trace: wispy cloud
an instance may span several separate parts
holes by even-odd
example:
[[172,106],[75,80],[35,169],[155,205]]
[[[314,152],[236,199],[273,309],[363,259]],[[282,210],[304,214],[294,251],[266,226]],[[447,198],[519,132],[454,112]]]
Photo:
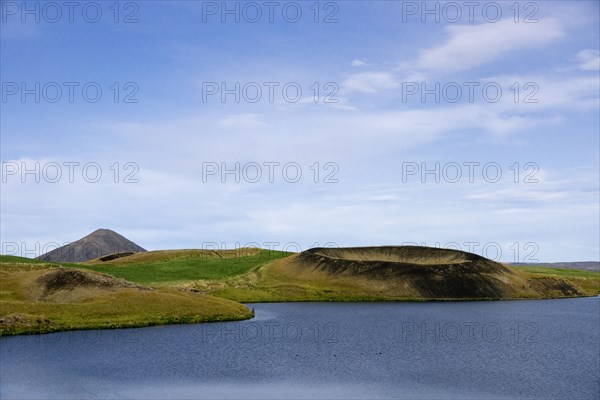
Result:
[[356,59],[352,61],[351,65],[355,67],[362,67],[370,65],[365,61],[360,59]]
[[342,88],[346,93],[351,92],[374,93],[384,90],[396,89],[399,85],[392,73],[379,71],[372,71],[370,72],[364,72],[351,75],[342,83]]
[[470,25],[448,26],[446,30],[447,36],[445,43],[421,51],[416,63],[416,67],[431,71],[435,71],[447,73],[470,69],[494,61],[512,51],[528,49],[549,44],[564,36],[565,32],[557,19],[549,18],[536,23],[526,23],[516,24],[509,19],[494,23],[485,23],[477,25]]
[[595,71],[600,70],[600,51],[592,49],[581,50],[577,55],[577,58],[580,63],[579,68],[584,71]]

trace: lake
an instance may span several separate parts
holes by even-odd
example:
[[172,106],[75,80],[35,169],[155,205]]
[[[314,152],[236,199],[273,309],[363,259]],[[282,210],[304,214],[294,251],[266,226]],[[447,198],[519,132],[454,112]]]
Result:
[[573,299],[518,301],[403,303],[287,303],[251,304],[256,314],[255,319],[239,322],[163,326],[137,329],[81,331],[41,335],[0,338],[0,398],[5,399],[35,398],[46,399],[121,398],[141,399],[246,398],[303,398],[503,399],[598,399],[600,391],[600,297]]

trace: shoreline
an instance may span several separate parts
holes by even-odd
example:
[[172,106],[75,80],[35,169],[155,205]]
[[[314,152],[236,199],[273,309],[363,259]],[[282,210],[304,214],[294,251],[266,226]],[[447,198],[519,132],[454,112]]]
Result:
[[453,303],[508,301],[530,301],[571,299],[588,298],[600,298],[600,294],[595,296],[578,296],[543,298],[518,298],[496,299],[423,299],[389,300],[384,299],[378,300],[309,300],[271,301],[240,303],[248,309],[251,315],[241,317],[237,316],[210,317],[197,320],[183,317],[178,321],[179,317],[174,317],[174,320],[170,321],[141,322],[114,326],[113,322],[91,326],[58,327],[48,330],[40,329],[20,330],[16,332],[0,332],[0,339],[6,337],[37,335],[42,335],[55,333],[85,331],[96,330],[104,330],[108,331],[130,329],[137,329],[160,326],[177,325],[207,324],[225,322],[235,322],[251,320],[255,317],[254,312],[249,306],[251,304],[275,304],[298,303],[356,303],[371,304],[384,303],[388,304],[393,303]]

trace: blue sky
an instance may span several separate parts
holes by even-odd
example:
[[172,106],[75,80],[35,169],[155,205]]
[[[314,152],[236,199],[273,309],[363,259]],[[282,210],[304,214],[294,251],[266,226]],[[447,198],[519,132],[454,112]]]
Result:
[[[455,21],[447,2],[428,3],[440,12],[422,15],[422,2],[363,1],[329,2],[311,2],[276,2],[271,23],[266,2],[227,2],[227,7],[240,13],[223,15],[223,2],[177,1],[120,1],[117,16],[114,2],[80,2],[72,14],[58,2],[61,18],[47,2],[3,2],[1,29],[1,140],[2,176],[0,233],[4,251],[31,256],[54,243],[65,244],[101,227],[116,230],[147,249],[225,247],[254,243],[266,247],[333,245],[385,245],[409,243],[460,248],[509,262],[538,261],[599,260],[599,2],[490,2],[478,3],[471,20],[463,3],[457,1],[463,16]],[[82,166],[92,163],[103,172],[98,182],[83,174]],[[222,167],[233,169],[239,164],[239,183],[234,174],[221,175]],[[239,103],[231,93],[221,98],[222,87],[234,91],[238,83]],[[98,87],[103,91],[97,102],[91,102]],[[254,179],[257,164],[263,170],[260,179]],[[73,180],[67,179],[68,165],[73,165]],[[58,164],[62,178],[52,179]],[[436,169],[440,171],[422,175],[423,168]],[[257,7],[263,14],[251,23]],[[87,99],[81,88],[93,88]],[[497,20],[494,14],[499,7],[503,16]],[[22,88],[34,91],[22,98]],[[298,8],[303,14],[293,23]]]

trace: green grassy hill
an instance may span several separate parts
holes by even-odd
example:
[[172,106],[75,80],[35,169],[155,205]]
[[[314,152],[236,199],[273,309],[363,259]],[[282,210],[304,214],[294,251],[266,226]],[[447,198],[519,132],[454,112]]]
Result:
[[600,294],[600,272],[582,270],[561,268],[554,268],[535,266],[519,265],[517,266],[513,265],[513,268],[526,272],[534,276],[547,276],[564,278],[572,282],[583,290],[588,296]]
[[0,255],[0,263],[17,263],[38,264],[51,264],[46,261],[34,259],[23,257],[8,255]]
[[[155,251],[94,260],[80,264],[54,263],[13,256],[0,256],[0,335],[49,332],[60,330],[131,327],[173,323],[244,319],[253,314],[239,302],[307,301],[417,301],[448,298],[432,296],[444,282],[468,288],[478,282],[485,286],[481,297],[473,295],[462,299],[490,298],[498,289],[503,298],[550,298],[581,294],[600,295],[600,273],[596,272],[533,266],[503,266],[473,255],[441,254],[422,254],[408,263],[396,259],[396,250],[389,248],[374,257],[368,252],[341,249],[327,253],[312,251],[299,254],[251,248],[219,251],[205,250],[175,250]],[[469,262],[477,262],[470,271]],[[428,284],[429,280],[435,281],[437,286]]]
[[106,275],[80,268],[64,267],[20,259],[16,262],[6,262],[7,258],[3,258],[4,262],[0,262],[0,336],[25,333],[45,333],[65,330],[134,327],[174,323],[215,321],[244,319],[252,317],[252,312],[242,304],[209,295],[165,287],[144,287]]
[[294,253],[251,248],[241,248],[243,249],[214,251],[210,250],[170,250],[139,253],[105,262],[95,260],[79,266],[87,269],[108,274],[134,282],[148,284],[167,285],[205,279],[212,280],[220,280],[246,274],[268,262],[289,256]]
[[242,302],[287,301],[404,301],[447,300],[555,298],[585,295],[595,295],[599,293],[598,285],[600,274],[577,271],[569,275],[568,271],[557,274],[554,269],[531,272],[524,269],[517,269],[490,261],[474,255],[462,254],[440,254],[436,257],[424,257],[419,254],[409,263],[396,260],[391,248],[379,248],[374,259],[363,249],[354,249],[350,252],[344,249],[337,249],[325,257],[316,249],[268,263],[251,273],[222,282],[204,280],[191,283],[186,286],[211,294]]

